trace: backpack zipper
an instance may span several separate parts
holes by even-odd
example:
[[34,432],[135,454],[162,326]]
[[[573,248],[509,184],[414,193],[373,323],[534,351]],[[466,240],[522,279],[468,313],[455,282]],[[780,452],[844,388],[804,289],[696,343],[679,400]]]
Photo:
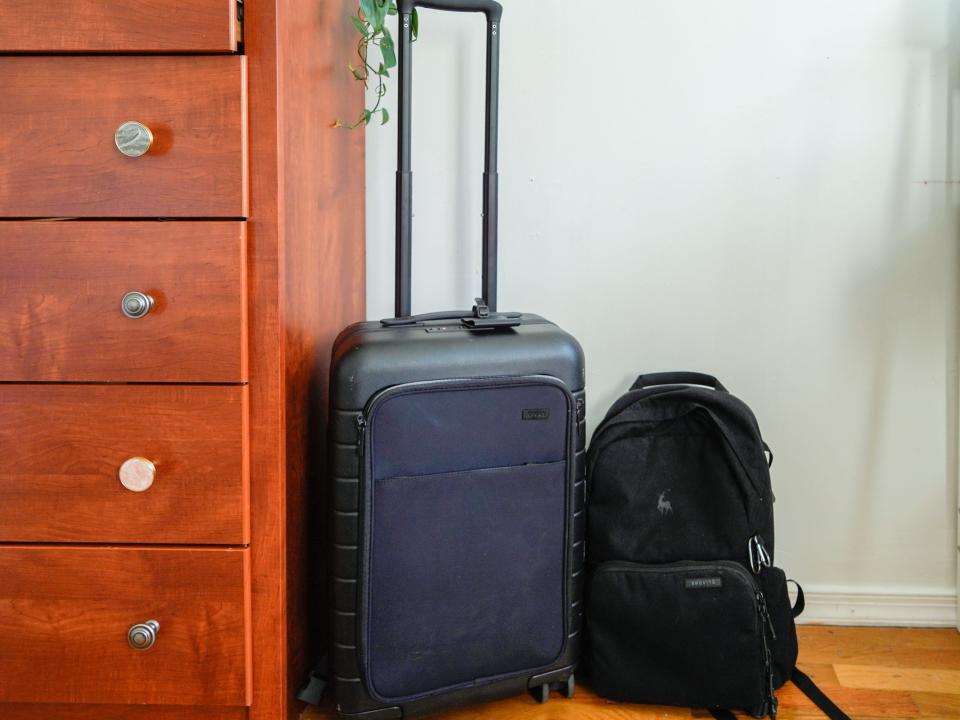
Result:
[[761,621],[761,629],[762,649],[764,658],[765,686],[767,691],[766,710],[771,720],[776,720],[778,707],[778,701],[775,695],[772,661],[772,654],[766,636],[766,630],[768,626],[773,641],[777,638],[764,595],[761,590],[757,589],[756,594],[758,611]]

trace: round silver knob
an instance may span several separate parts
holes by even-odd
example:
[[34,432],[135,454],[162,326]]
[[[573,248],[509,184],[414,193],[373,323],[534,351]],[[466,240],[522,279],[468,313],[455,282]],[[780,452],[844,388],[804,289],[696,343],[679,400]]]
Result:
[[115,132],[115,145],[122,154],[129,157],[139,157],[147,153],[154,141],[153,133],[149,128],[139,122],[127,121],[120,125]]
[[137,291],[125,293],[122,299],[121,304],[121,308],[125,316],[129,318],[136,319],[146,316],[154,306],[155,302],[150,295]]
[[144,623],[134,625],[129,629],[127,637],[130,647],[137,650],[148,650],[155,644],[160,625],[156,620],[149,620]]
[[156,467],[152,461],[142,457],[131,457],[120,466],[119,477],[121,484],[127,489],[133,492],[144,492],[152,486],[156,476]]

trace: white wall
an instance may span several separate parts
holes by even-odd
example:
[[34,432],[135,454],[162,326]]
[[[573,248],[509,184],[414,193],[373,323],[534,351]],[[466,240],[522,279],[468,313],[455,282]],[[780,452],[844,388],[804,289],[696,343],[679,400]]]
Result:
[[[778,501],[778,561],[820,598],[824,618],[834,593],[856,594],[834,614],[870,619],[868,604],[847,607],[864,593],[911,597],[937,606],[931,621],[949,621],[955,585],[957,455],[958,185],[960,166],[949,159],[959,136],[952,133],[960,48],[960,0],[645,0],[620,5],[566,0],[503,0],[501,131],[501,308],[541,313],[578,336],[588,356],[588,416],[592,426],[638,371],[685,368],[713,372],[754,408],[775,455],[774,480]],[[478,288],[482,119],[483,19],[424,11],[416,51],[414,312],[467,306]],[[391,315],[395,125],[368,128],[368,300],[371,319]]]

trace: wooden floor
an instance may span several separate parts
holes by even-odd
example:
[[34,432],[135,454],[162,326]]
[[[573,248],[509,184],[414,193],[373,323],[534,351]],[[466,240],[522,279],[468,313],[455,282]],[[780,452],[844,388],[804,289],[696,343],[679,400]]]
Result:
[[[943,720],[960,720],[960,634],[953,630],[931,630],[888,628],[850,628],[803,626],[799,628],[801,649],[799,667],[810,675],[853,720],[916,718]],[[574,699],[566,700],[556,693],[546,705],[538,705],[529,695],[468,708],[434,717],[438,720],[642,720],[710,717],[708,713],[675,708],[617,704],[600,699],[581,684]],[[778,692],[781,720],[822,720],[823,715],[789,683]],[[326,720],[335,716],[329,707],[304,713],[304,720]]]

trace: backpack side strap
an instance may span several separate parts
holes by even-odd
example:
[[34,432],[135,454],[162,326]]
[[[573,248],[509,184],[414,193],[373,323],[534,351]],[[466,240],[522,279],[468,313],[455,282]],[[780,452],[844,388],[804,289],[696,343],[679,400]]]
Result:
[[[831,720],[852,720],[849,716],[845,713],[815,684],[811,678],[798,669],[794,668],[791,680],[802,693],[808,698]],[[710,713],[717,720],[737,720],[737,716],[731,711],[727,709],[711,709]]]
[[851,720],[813,681],[811,678],[797,668],[794,668],[791,679],[794,684],[831,720]]

